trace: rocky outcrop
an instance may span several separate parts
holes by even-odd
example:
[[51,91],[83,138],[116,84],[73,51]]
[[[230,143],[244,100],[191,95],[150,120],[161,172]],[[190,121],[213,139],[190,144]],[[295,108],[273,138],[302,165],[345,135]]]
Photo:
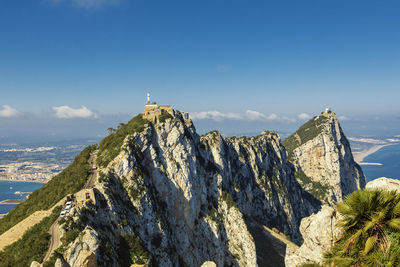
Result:
[[[264,131],[259,137],[224,138],[217,132],[211,132],[203,136],[198,135],[191,120],[185,119],[177,110],[173,118],[166,118],[165,122],[147,123],[142,130],[126,137],[119,153],[106,167],[98,168],[99,177],[94,189],[95,201],[78,210],[73,218],[74,224],[85,230],[70,244],[63,256],[70,266],[118,266],[130,264],[143,264],[165,266],[199,266],[210,260],[218,266],[257,266],[256,239],[249,230],[250,222],[271,228],[275,228],[299,245],[304,241],[302,248],[294,254],[303,259],[310,249],[318,255],[318,244],[323,250],[329,237],[329,229],[322,225],[334,222],[335,217],[328,206],[314,217],[307,217],[320,210],[320,201],[302,188],[295,176],[299,169],[315,178],[325,167],[330,175],[322,178],[327,184],[329,179],[345,179],[347,183],[334,182],[340,192],[349,192],[352,188],[362,186],[362,173],[352,182],[347,170],[357,170],[350,157],[340,127],[331,121],[338,128],[315,138],[323,142],[322,149],[317,141],[308,142],[292,151],[297,167],[297,172],[287,157],[286,149],[281,145],[279,134]],[[312,162],[319,161],[322,156],[326,162],[312,170]],[[309,229],[324,229],[322,238]],[[336,142],[328,143],[329,133]],[[107,156],[107,151],[103,152],[102,157]],[[331,193],[336,196],[336,189]],[[331,163],[337,165],[327,167]]]
[[323,253],[329,250],[333,246],[334,242],[342,233],[341,229],[336,226],[339,219],[340,219],[334,208],[326,205],[325,204],[319,212],[303,219],[300,226],[301,233],[304,238],[304,241],[300,248],[295,250],[288,246],[286,252],[285,263],[287,267],[295,267],[307,262],[314,262],[319,264],[323,264]]
[[82,232],[82,235],[75,240],[69,247],[64,256],[67,263],[71,266],[76,266],[95,267],[97,266],[97,262],[95,254],[99,246],[99,242],[98,235],[94,230],[87,228]]
[[200,266],[203,267],[217,267],[217,266],[214,262],[208,261],[204,263]]
[[295,166],[297,171],[296,176],[301,184],[312,194],[324,202],[333,205],[337,202],[342,201],[344,197],[354,191],[365,187],[365,177],[359,165],[354,161],[349,142],[344,134],[334,112],[328,111],[312,119],[304,125],[294,134],[285,141],[285,146],[288,148],[289,156]]
[[33,261],[30,266],[31,267],[42,267],[43,265],[36,261]]
[[[200,266],[206,261],[213,261],[218,266],[257,266],[255,242],[248,229],[248,219],[278,230],[284,233],[296,242],[301,243],[300,220],[318,210],[318,202],[300,187],[294,176],[293,168],[287,159],[285,149],[281,146],[279,136],[275,133],[265,132],[259,136],[250,138],[224,138],[217,132],[212,132],[200,137],[196,132],[191,120],[185,119],[177,111],[175,117],[162,123],[148,123],[142,131],[129,136],[125,140],[119,155],[104,168],[99,169],[99,182],[95,185],[96,197],[95,205],[85,208],[93,211],[85,216],[86,226],[83,237],[78,238],[70,245],[63,258],[72,266],[77,266],[86,260],[91,251],[95,256],[99,266],[109,266],[120,262],[124,247],[124,239],[140,240],[142,248],[149,254],[138,256],[134,251],[130,251],[131,262],[140,264],[154,262],[161,266]],[[83,211],[78,211],[74,221],[79,221]],[[107,253],[107,246],[111,248]]]
[[391,190],[395,191],[400,192],[400,181],[396,179],[387,178],[385,177],[380,177],[382,178],[378,178],[367,183],[366,188],[367,189],[372,189]]
[[[144,131],[127,138],[122,153],[103,171],[118,185],[113,189],[125,192],[137,213],[133,215],[132,224],[137,226],[136,231],[153,255],[165,266],[176,265],[180,260],[183,265],[198,266],[206,260],[212,260],[219,266],[229,265],[238,266],[256,266],[256,261],[254,242],[248,231],[244,217],[250,217],[270,227],[275,227],[298,241],[302,239],[298,229],[301,218],[315,212],[317,204],[310,195],[303,191],[294,178],[291,166],[277,134],[267,133],[254,138],[226,139],[215,131],[202,137],[198,136],[191,121],[183,119],[178,112],[176,117],[166,122],[147,126]],[[157,245],[150,241],[156,237],[160,240]],[[110,194],[107,198],[117,198]],[[104,185],[106,189],[111,183]]]

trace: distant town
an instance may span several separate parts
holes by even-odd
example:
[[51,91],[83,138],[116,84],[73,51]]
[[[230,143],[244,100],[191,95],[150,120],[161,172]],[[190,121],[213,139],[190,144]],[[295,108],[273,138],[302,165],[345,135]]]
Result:
[[0,180],[21,181],[38,182],[45,183],[60,172],[62,171],[63,167],[57,164],[50,164],[30,162],[26,161],[28,162],[23,162],[11,163],[4,165],[0,165]]
[[87,145],[94,143],[94,141],[79,140],[79,141],[68,144],[63,143],[44,146],[40,144],[21,145],[13,144],[0,144],[0,180],[34,182],[45,183],[58,174],[72,162],[76,155],[80,153]]

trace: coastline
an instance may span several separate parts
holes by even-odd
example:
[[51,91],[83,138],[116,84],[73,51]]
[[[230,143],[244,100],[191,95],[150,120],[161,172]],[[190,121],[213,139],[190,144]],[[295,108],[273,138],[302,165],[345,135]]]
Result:
[[8,199],[0,201],[0,205],[17,205],[22,203],[27,199]]
[[0,178],[0,181],[18,182],[25,182],[38,183],[45,184],[49,181],[44,182],[46,181],[32,180],[20,180],[8,179],[4,179]]
[[[353,156],[355,161],[359,164],[362,164],[364,159],[368,156],[378,151],[384,147],[391,145],[392,144],[386,144],[384,145],[374,145],[368,149],[357,152],[353,152]],[[370,162],[369,164],[371,164]],[[375,164],[377,164],[376,162]]]

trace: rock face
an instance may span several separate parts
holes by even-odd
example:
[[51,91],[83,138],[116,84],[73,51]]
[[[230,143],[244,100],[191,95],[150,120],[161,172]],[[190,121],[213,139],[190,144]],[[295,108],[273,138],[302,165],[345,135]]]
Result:
[[[302,188],[295,175],[300,170],[314,179],[321,174],[321,183],[334,187],[331,193],[336,199],[363,185],[364,177],[352,159],[350,148],[335,118],[325,115],[328,121],[323,133],[293,150],[297,171],[289,160],[278,134],[269,132],[250,138],[224,138],[217,132],[211,132],[203,136],[198,135],[191,120],[185,118],[176,110],[173,117],[157,123],[147,123],[142,130],[126,137],[119,153],[107,166],[98,169],[98,179],[94,187],[95,201],[86,203],[65,224],[68,231],[80,229],[81,233],[69,244],[63,257],[70,266],[123,266],[134,264],[165,266],[200,266],[206,262],[213,262],[218,266],[269,266],[267,261],[261,261],[256,254],[257,241],[249,232],[249,222],[278,229],[299,246],[304,238],[304,245],[290,257],[296,262],[294,254],[302,258],[310,251],[319,254],[317,247],[325,248],[332,235],[326,225],[332,225],[335,219],[332,208],[326,207],[314,217],[307,217],[320,210],[320,201]],[[310,229],[322,230],[322,238]],[[351,174],[357,177],[351,182]]]
[[304,238],[304,242],[300,248],[296,250],[291,250],[289,246],[286,252],[285,263],[287,267],[294,267],[299,266],[303,263],[308,262],[315,262],[321,264],[323,263],[323,253],[329,250],[333,246],[335,239],[339,237],[342,233],[340,228],[336,227],[339,217],[334,208],[324,205],[319,212],[303,219],[300,226],[301,233]]
[[71,244],[66,252],[65,257],[66,262],[71,266],[78,266],[93,267],[97,266],[97,262],[95,254],[92,252],[97,250],[99,246],[98,234],[94,230],[86,228],[82,233],[82,237],[77,239]]
[[367,183],[366,188],[367,189],[376,189],[389,190],[393,190],[399,192],[400,192],[400,182],[399,180],[383,177],[379,178],[378,178]]
[[296,176],[301,184],[312,194],[324,202],[333,205],[337,202],[342,201],[344,196],[354,191],[365,187],[365,177],[359,165],[354,161],[349,142],[343,132],[337,119],[335,113],[328,111],[312,119],[304,125],[294,134],[287,139],[284,143],[287,148],[291,160],[295,166],[297,171]]

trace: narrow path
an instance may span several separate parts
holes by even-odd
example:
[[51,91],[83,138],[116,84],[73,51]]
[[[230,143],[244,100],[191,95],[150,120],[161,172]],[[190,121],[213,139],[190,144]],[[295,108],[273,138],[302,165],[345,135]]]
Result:
[[98,150],[92,152],[89,159],[89,163],[92,169],[92,173],[89,177],[84,187],[86,189],[93,188],[97,180],[97,164],[96,166],[97,154]]
[[[49,248],[43,261],[44,262],[46,262],[51,256],[55,249],[56,250],[61,244],[59,226],[58,222],[60,218],[58,217],[57,219],[50,228],[49,231],[50,236],[51,236]],[[89,160],[89,164],[92,169],[92,173],[89,176],[84,188],[85,189],[93,188],[97,180],[97,169],[96,164],[97,154],[97,150],[91,153]],[[77,199],[78,199],[79,191],[76,195],[75,193]]]
[[43,261],[44,262],[48,260],[54,251],[55,250],[61,245],[60,238],[60,234],[58,222],[59,219],[57,219],[51,226],[49,232],[51,236],[50,242],[49,249]]

